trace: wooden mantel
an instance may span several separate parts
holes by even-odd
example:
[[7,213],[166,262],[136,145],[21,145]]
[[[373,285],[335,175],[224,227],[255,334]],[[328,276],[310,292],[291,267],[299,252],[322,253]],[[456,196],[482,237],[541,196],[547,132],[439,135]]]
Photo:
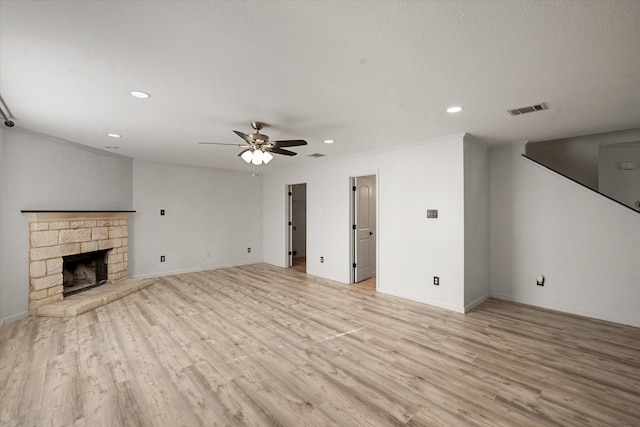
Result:
[[102,218],[106,219],[111,218],[115,219],[120,218],[126,218],[128,214],[137,212],[133,210],[21,210],[21,213],[28,214],[29,218],[31,222],[38,221],[63,220],[68,219],[75,220],[79,219]]

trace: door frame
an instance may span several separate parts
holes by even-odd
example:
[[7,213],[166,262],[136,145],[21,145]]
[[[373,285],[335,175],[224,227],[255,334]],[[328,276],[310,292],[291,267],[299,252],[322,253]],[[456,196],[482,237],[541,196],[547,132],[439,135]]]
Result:
[[303,181],[292,183],[285,185],[285,254],[286,260],[285,267],[288,268],[292,267],[293,253],[293,246],[292,217],[293,205],[292,196],[293,186],[304,184],[306,189],[306,196],[305,203],[306,207],[305,212],[305,240],[306,244],[305,253],[307,252],[308,246],[308,207],[309,187],[307,181]]
[[355,178],[373,176],[375,179],[375,210],[376,222],[375,231],[376,239],[375,243],[376,271],[376,290],[379,289],[380,282],[379,273],[380,269],[379,256],[379,247],[380,243],[379,234],[379,193],[379,176],[377,171],[374,172],[364,173],[350,176],[348,189],[349,195],[349,218],[348,222],[349,234],[349,263],[350,279],[349,284],[355,284],[356,274],[353,265],[357,261],[355,248],[356,242],[356,230],[352,229],[355,222],[356,213],[355,210],[355,191],[352,190],[355,185]]

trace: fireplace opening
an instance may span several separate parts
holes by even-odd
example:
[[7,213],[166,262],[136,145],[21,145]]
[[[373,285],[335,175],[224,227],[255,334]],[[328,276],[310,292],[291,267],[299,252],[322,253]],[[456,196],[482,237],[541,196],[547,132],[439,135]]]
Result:
[[63,257],[63,296],[68,296],[98,286],[107,282],[107,250],[98,251],[66,256]]

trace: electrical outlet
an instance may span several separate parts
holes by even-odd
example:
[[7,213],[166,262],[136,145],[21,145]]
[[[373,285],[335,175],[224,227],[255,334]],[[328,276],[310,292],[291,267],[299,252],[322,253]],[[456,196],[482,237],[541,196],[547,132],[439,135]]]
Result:
[[165,210],[163,209],[160,210],[160,215],[163,216],[165,215]]
[[320,258],[320,262],[323,263],[324,263],[324,258],[322,255]]
[[162,262],[165,262],[165,256],[164,255],[160,257],[160,261]]
[[247,248],[247,253],[251,253],[251,248],[249,248],[251,247]]
[[439,286],[439,278],[438,276],[434,276],[433,279],[433,283],[435,286]]

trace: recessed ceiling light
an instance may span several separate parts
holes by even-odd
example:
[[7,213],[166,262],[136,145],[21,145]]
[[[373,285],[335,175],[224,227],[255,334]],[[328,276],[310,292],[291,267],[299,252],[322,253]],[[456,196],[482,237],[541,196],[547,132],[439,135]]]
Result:
[[454,106],[449,108],[446,110],[448,113],[455,113],[459,112],[463,110],[463,107],[458,106]]
[[121,136],[120,134],[112,133],[108,133],[107,136],[114,138],[120,138]]
[[330,144],[334,143],[334,140],[331,139],[327,139],[323,141],[325,142],[323,143]]
[[119,146],[107,145],[106,145],[103,147],[107,149],[111,149],[115,150],[119,149]]
[[150,98],[150,96],[148,93],[140,91],[131,91],[130,94],[131,95],[137,98],[144,99]]

